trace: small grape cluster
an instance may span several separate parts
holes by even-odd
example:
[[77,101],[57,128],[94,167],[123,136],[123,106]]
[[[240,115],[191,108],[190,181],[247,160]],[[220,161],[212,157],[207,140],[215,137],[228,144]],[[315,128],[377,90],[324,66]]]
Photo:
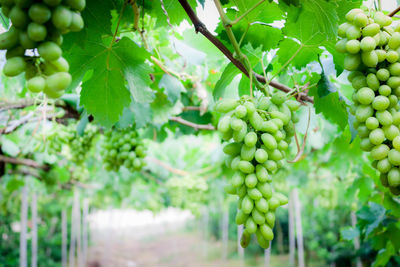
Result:
[[400,122],[400,107],[398,103],[400,95],[400,27],[390,27],[392,22],[391,18],[378,11],[365,12],[361,9],[353,9],[346,14],[346,22],[339,26],[338,34],[341,38],[335,46],[338,51],[346,54],[344,63],[345,69],[352,71],[348,78],[354,89],[353,97],[354,105],[350,110],[357,120],[354,124],[361,139],[361,149],[369,152],[374,161],[373,166],[379,171],[382,184],[390,189],[392,193],[396,195],[400,194],[400,132],[399,128]]
[[3,14],[11,20],[12,25],[7,32],[0,34],[0,49],[7,50],[6,55],[7,60],[2,71],[6,76],[13,77],[25,72],[25,76],[27,80],[27,89],[34,93],[44,92],[50,98],[57,98],[63,95],[64,91],[70,84],[72,79],[69,73],[69,64],[62,56],[62,50],[60,47],[63,41],[63,35],[71,31],[76,32],[82,30],[84,26],[84,22],[79,12],[85,8],[86,0],[0,0],[1,9]]
[[70,149],[69,157],[68,157],[71,161],[76,163],[77,165],[81,165],[85,161],[89,151],[92,147],[93,141],[97,133],[97,128],[91,124],[87,125],[82,136],[79,135],[76,129],[76,125],[72,124],[72,125],[68,126],[68,130],[71,134],[69,140],[68,145]]
[[301,106],[297,101],[286,99],[286,94],[279,91],[270,98],[263,96],[256,100],[248,96],[244,96],[239,100],[230,99],[222,100],[216,105],[216,111],[226,114],[218,121],[218,129],[222,134],[222,138],[227,141],[234,140],[223,147],[223,152],[230,156],[226,165],[236,172],[225,189],[227,193],[237,195],[239,199],[236,220],[237,225],[244,224],[245,228],[241,240],[241,245],[246,248],[251,240],[251,235],[255,233],[261,247],[268,248],[270,242],[273,238],[273,229],[275,222],[275,211],[279,206],[284,205],[288,202],[287,197],[280,193],[274,192],[271,184],[272,180],[270,176],[282,167],[284,163],[285,153],[294,135],[294,123],[299,120],[294,112]]
[[108,131],[104,134],[105,138],[104,142],[102,146],[101,154],[103,159],[104,164],[104,168],[109,171],[118,171],[122,165],[132,172],[141,170],[145,163],[144,159],[146,155],[145,149],[142,143],[142,141],[139,137],[137,132],[133,129],[128,128],[126,129],[116,129]]
[[190,210],[193,213],[197,215],[200,214],[201,209],[201,205],[206,201],[206,193],[208,189],[208,185],[204,178],[195,176],[188,175],[181,177],[173,177],[168,180],[166,184],[169,194],[171,201],[172,206]]

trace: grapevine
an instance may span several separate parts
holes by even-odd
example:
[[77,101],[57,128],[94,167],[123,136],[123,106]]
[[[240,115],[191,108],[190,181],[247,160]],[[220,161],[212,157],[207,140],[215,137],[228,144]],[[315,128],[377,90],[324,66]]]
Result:
[[400,96],[400,65],[399,61],[400,49],[400,26],[390,27],[392,19],[378,11],[365,12],[361,9],[353,9],[346,14],[347,21],[339,26],[338,33],[341,38],[335,46],[338,51],[346,54],[344,65],[347,70],[352,71],[348,78],[354,88],[353,99],[354,105],[351,110],[356,119],[354,125],[361,139],[361,149],[370,152],[370,156],[374,160],[372,164],[380,173],[380,178],[382,185],[389,188],[394,195],[400,195],[400,133],[399,129],[400,119],[400,106],[397,101]]
[[132,172],[141,170],[145,163],[144,158],[146,155],[145,149],[140,138],[138,138],[138,134],[135,130],[127,128],[122,130],[116,129],[108,131],[104,134],[105,138],[102,148],[101,153],[103,160],[105,169],[111,171],[118,171],[122,165]]
[[222,134],[222,138],[229,142],[223,149],[225,154],[229,155],[227,164],[235,173],[226,189],[229,194],[238,195],[239,199],[238,204],[239,209],[236,216],[236,223],[240,225],[244,224],[245,228],[241,237],[241,247],[248,247],[252,234],[256,234],[257,240],[261,247],[268,248],[270,242],[274,237],[272,229],[275,223],[275,211],[279,206],[287,204],[288,200],[286,196],[273,190],[271,175],[280,169],[284,163],[285,153],[294,135],[294,124],[298,119],[294,113],[299,107],[299,103],[293,100],[286,100],[286,94],[277,91],[271,98],[263,96],[256,101],[248,96],[243,96],[240,100],[228,99],[220,101],[216,107],[217,111],[226,114],[218,121],[218,129]]
[[86,6],[86,0],[68,0],[64,1],[58,0],[29,1],[23,0],[1,0],[0,5],[3,14],[11,20],[12,25],[8,31],[0,35],[0,49],[7,50],[6,55],[7,60],[2,71],[6,76],[13,77],[25,72],[26,84],[28,90],[34,93],[44,92],[50,98],[56,98],[60,97],[71,83],[72,78],[69,72],[69,65],[65,58],[62,57],[62,50],[60,47],[63,41],[63,35],[69,32],[76,32],[82,30],[85,25],[80,13]]

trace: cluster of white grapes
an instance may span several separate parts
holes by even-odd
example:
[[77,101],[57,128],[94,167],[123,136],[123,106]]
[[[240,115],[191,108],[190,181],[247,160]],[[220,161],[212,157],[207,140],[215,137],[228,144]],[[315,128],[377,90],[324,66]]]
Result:
[[241,246],[247,247],[251,239],[251,235],[255,234],[261,247],[268,248],[270,242],[273,238],[273,229],[275,222],[275,211],[279,206],[287,204],[288,198],[282,194],[274,191],[271,184],[272,180],[270,175],[274,173],[283,166],[287,148],[294,134],[294,124],[299,120],[294,112],[300,107],[299,102],[292,100],[287,100],[286,94],[279,91],[270,98],[263,96],[256,100],[248,96],[243,96],[240,100],[228,99],[221,100],[216,106],[216,111],[224,113],[218,123],[218,129],[224,140],[230,142],[222,149],[229,157],[227,165],[235,172],[228,185],[225,189],[227,193],[236,195],[239,197],[236,221],[238,225],[244,224],[245,228],[241,240]]
[[391,27],[392,19],[378,11],[370,11],[366,12],[361,9],[353,9],[346,14],[347,21],[339,26],[338,34],[341,39],[336,43],[336,48],[339,52],[346,53],[344,67],[351,72],[348,77],[354,89],[353,97],[354,105],[350,110],[356,119],[355,126],[361,139],[361,148],[365,151],[369,151],[373,160],[373,166],[380,172],[381,181],[384,186],[389,188],[394,195],[400,195],[400,132],[399,128],[400,122],[400,106],[398,102],[400,95],[400,27]]
[[136,171],[140,171],[146,163],[144,159],[146,155],[146,152],[141,139],[140,139],[136,130],[128,128],[126,129],[115,129],[105,132],[105,139],[102,148],[101,153],[104,164],[104,168],[109,171],[118,171],[122,165],[132,172]]
[[76,32],[82,30],[85,25],[80,13],[85,7],[87,0],[0,0],[0,4],[3,15],[9,18],[12,24],[10,28],[7,32],[0,34],[0,49],[7,50],[6,55],[7,60],[2,71],[6,76],[13,77],[25,72],[25,76],[27,80],[27,88],[32,92],[37,93],[42,92],[50,98],[57,98],[63,95],[64,91],[70,84],[72,79],[69,73],[69,64],[62,56],[62,50],[60,47],[63,41],[63,35],[71,31]]

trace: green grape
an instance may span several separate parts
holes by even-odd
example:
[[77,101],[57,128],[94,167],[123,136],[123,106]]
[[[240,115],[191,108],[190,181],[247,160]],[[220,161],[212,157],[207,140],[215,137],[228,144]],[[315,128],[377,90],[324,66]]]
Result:
[[355,55],[350,55],[346,57],[345,58],[344,63],[344,67],[346,70],[353,71],[357,69],[360,66],[361,60],[360,56],[357,54],[353,54]]
[[380,32],[380,25],[376,23],[374,23],[367,25],[364,29],[363,27],[362,34],[364,36],[374,36]]
[[5,64],[3,70],[4,75],[11,77],[16,76],[20,74],[25,71],[26,65],[26,63],[23,57],[15,57],[8,59]]
[[363,87],[357,92],[356,96],[357,101],[361,103],[362,104],[367,105],[373,102],[375,98],[375,94],[373,90],[367,87]]
[[37,93],[43,91],[46,85],[46,81],[43,77],[37,76],[32,78],[27,81],[27,86],[28,90],[34,93]]
[[58,72],[47,77],[46,82],[46,88],[47,86],[50,90],[59,91],[65,90],[70,84],[72,79],[70,74],[67,72]]
[[78,10],[76,11],[81,11],[85,8],[86,4],[86,1],[84,0],[67,0],[65,1],[66,5],[67,5],[73,9]]
[[69,9],[64,6],[59,6],[55,8],[52,13],[52,22],[54,26],[58,29],[63,30],[65,30],[69,28],[72,22],[72,13]]
[[77,32],[81,31],[84,27],[84,23],[83,19],[79,13],[73,12],[72,13],[72,19],[71,24],[69,29],[73,32]]
[[[376,43],[374,39],[375,38],[369,37],[371,36],[367,36],[363,38],[360,43],[360,49],[365,52],[369,52],[375,49],[377,44]],[[359,51],[358,49],[357,53]]]
[[37,24],[42,24],[48,21],[51,17],[51,12],[49,8],[46,5],[42,4],[35,4],[30,7],[28,12],[29,16],[32,20],[34,22],[39,23]]
[[8,31],[1,34],[0,35],[0,49],[10,49],[16,46],[18,42],[19,36],[19,29],[18,31],[15,27],[11,27]]
[[45,43],[41,43],[38,47],[38,51],[40,55],[44,60],[49,61],[54,61],[58,60],[61,56],[62,52],[61,49],[56,43],[52,42],[43,42]]
[[42,41],[46,38],[47,34],[47,30],[45,26],[32,22],[28,25],[27,32],[28,36],[30,40],[37,42]]
[[20,7],[16,5],[10,10],[9,17],[13,26],[17,28],[22,29],[28,24],[28,17],[25,11],[20,8]]
[[374,51],[364,52],[361,55],[362,62],[368,67],[376,67],[376,66],[378,63],[378,57],[375,51],[373,50]]
[[215,108],[217,112],[226,113],[236,108],[239,104],[236,100],[232,99],[225,99],[220,101],[219,101],[216,106],[216,108]]

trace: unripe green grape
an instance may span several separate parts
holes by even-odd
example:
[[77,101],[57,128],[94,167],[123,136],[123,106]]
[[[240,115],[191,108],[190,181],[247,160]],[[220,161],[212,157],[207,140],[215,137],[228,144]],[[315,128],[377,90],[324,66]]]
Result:
[[33,22],[35,22],[39,24],[42,24],[48,21],[51,17],[51,12],[49,8],[46,5],[42,4],[33,4],[29,9],[28,13]]
[[374,147],[371,151],[371,157],[376,160],[381,160],[387,157],[390,149],[389,148],[388,146],[384,144],[380,144],[380,145]]
[[337,51],[342,53],[347,52],[353,54],[357,54],[360,50],[360,42],[357,40],[350,40],[346,42],[344,52],[343,49],[341,46],[342,45],[341,42],[346,39],[341,39],[337,44],[336,49]]
[[236,117],[240,119],[245,117],[247,113],[247,110],[245,106],[241,105],[237,106],[235,109],[235,113]]
[[238,142],[242,142],[244,139],[247,132],[247,127],[243,126],[245,127],[242,127],[240,131],[234,131],[232,135],[232,137],[234,140],[234,141]]
[[20,74],[25,71],[26,67],[26,63],[23,57],[14,57],[7,60],[3,68],[3,72],[5,76],[11,77],[16,76]]
[[257,151],[255,153],[255,158],[258,163],[263,163],[267,161],[268,159],[268,153],[263,149],[257,149]]
[[371,130],[377,129],[379,126],[379,121],[374,117],[370,117],[366,120],[365,124],[368,129]]
[[374,50],[367,52],[363,52],[361,55],[362,62],[368,67],[376,67],[376,66],[378,63],[378,57]]
[[22,29],[25,28],[28,23],[29,19],[26,13],[26,12],[16,5],[10,10],[9,17],[14,27]]
[[372,103],[372,107],[376,110],[380,111],[385,110],[389,107],[390,103],[389,99],[385,96],[380,95],[376,97],[375,98]]
[[[360,47],[363,52],[369,52],[375,49],[377,44],[376,45],[375,39],[369,36],[367,36],[363,38],[360,43]],[[347,49],[347,46],[346,47]]]
[[280,201],[274,196],[273,196],[268,200],[269,210],[274,211],[280,206]]
[[230,129],[230,121],[231,117],[228,115],[226,115],[220,119],[218,123],[218,131],[220,131],[222,133],[227,133]]
[[400,135],[399,129],[394,125],[386,125],[388,126],[384,126],[383,129],[385,136],[388,140],[392,141],[396,136]]
[[61,30],[65,30],[69,28],[72,22],[72,12],[67,8],[63,6],[58,6],[58,7],[54,9],[52,15],[52,19],[53,25],[57,28]]
[[387,16],[382,13],[382,12],[379,11],[375,13],[374,17],[374,21],[380,25],[381,27],[388,26],[390,25],[392,21],[391,21],[390,17]]
[[375,51],[378,57],[378,61],[379,63],[384,61],[386,58],[386,51],[381,49],[379,49],[375,50]]
[[400,74],[400,63],[398,62],[391,64],[388,69],[389,69],[391,75],[395,76],[399,76]]
[[382,47],[387,45],[389,41],[390,37],[389,33],[385,32],[387,31],[384,31],[380,32],[380,38],[381,36],[380,40],[381,38],[379,45],[379,46],[383,46]]
[[244,173],[251,174],[249,173],[253,173],[255,168],[253,167],[255,166],[251,165],[253,164],[247,161],[242,161],[244,160],[240,161],[238,166],[240,171]]
[[389,70],[385,69],[386,68],[382,68],[378,70],[376,76],[380,81],[386,81],[390,78],[390,74]]
[[357,107],[356,114],[356,118],[359,122],[363,122],[367,120],[367,119],[373,115],[374,111],[372,107],[368,105],[361,105]]
[[377,164],[377,168],[380,173],[388,173],[392,167],[392,166],[388,159],[387,158],[380,160]]
[[68,72],[69,70],[69,64],[66,60],[65,58],[61,57],[60,56],[57,60],[49,62],[46,62],[46,64],[51,64],[57,71],[62,72]]
[[241,149],[241,153],[240,155],[242,159],[248,161],[252,161],[255,155],[256,149],[256,147],[255,146],[251,147],[244,145]]
[[241,207],[242,211],[246,214],[250,214],[253,209],[254,205],[254,202],[247,196],[245,196],[242,201],[241,203]]
[[398,136],[394,138],[392,142],[394,148],[398,151],[400,151],[400,136]]
[[361,126],[360,124],[357,128],[358,134],[361,138],[368,137],[370,134],[370,132],[368,128],[363,124]]
[[370,141],[369,138],[362,138],[360,144],[360,148],[364,151],[371,151],[374,146]]
[[396,108],[396,107],[398,104],[398,97],[395,95],[391,95],[387,98],[389,98],[390,103],[389,107],[392,108]]
[[69,29],[73,32],[77,32],[81,31],[84,27],[84,22],[80,14],[75,12],[72,12],[72,18],[71,22],[70,27]]
[[383,130],[379,128],[372,130],[370,134],[369,135],[369,139],[371,143],[375,145],[379,145],[382,144],[385,139],[385,135]]
[[349,11],[345,16],[346,20],[351,23],[353,23],[353,20],[354,22],[356,16],[360,13],[364,14],[363,13],[365,12],[361,9],[353,9]]
[[78,10],[76,11],[81,11],[85,8],[86,4],[86,0],[66,0],[65,3],[73,9]]
[[72,79],[71,75],[67,72],[58,72],[47,77],[46,82],[46,87],[50,88],[52,90],[58,91],[65,90],[70,84],[72,80]]
[[346,37],[348,40],[359,39],[361,36],[361,32],[360,28],[357,27],[353,25],[352,25],[347,29],[346,33]]
[[363,28],[362,33],[363,36],[374,36],[380,32],[380,25],[376,23],[372,23]]
[[353,71],[357,69],[360,65],[361,64],[361,60],[360,55],[357,54],[345,56],[344,63],[344,67],[346,70]]
[[230,123],[230,127],[235,131],[240,131],[244,125],[242,120],[237,118],[238,117],[231,117]]
[[28,90],[34,93],[37,93],[43,91],[46,85],[46,82],[44,78],[40,76],[37,76],[32,78],[27,81],[27,86]]
[[[256,201],[261,199],[262,198],[262,194],[261,193],[257,188],[250,188],[252,189],[248,189],[248,195],[252,200]],[[258,223],[255,218],[256,223],[258,224]],[[254,211],[256,209],[253,209],[253,213]],[[254,217],[253,218],[254,220]]]
[[223,151],[226,154],[231,156],[235,156],[239,154],[240,154],[241,150],[242,147],[240,143],[234,142],[233,142],[224,146]]
[[377,111],[376,113],[376,117],[378,120],[380,124],[384,126],[389,125],[393,123],[393,119],[391,113],[386,110],[382,111]]
[[393,76],[389,78],[387,82],[387,85],[391,87],[393,89],[397,89],[400,85],[400,77]]
[[380,86],[379,90],[379,94],[385,96],[389,96],[391,93],[391,89],[390,87],[386,85],[381,85],[383,86]]
[[352,71],[348,76],[348,80],[351,84],[354,78],[359,76],[362,77],[365,75],[359,71]]
[[400,185],[400,170],[397,168],[392,168],[389,172],[387,177],[388,183],[389,186],[394,187],[395,187]]
[[366,80],[367,82],[368,87],[375,91],[379,89],[380,85],[380,83],[377,77],[374,73],[369,73],[367,76]]
[[394,50],[389,50],[386,55],[386,60],[390,63],[395,63],[399,58],[399,57],[398,53]]
[[62,51],[61,49],[56,43],[52,42],[43,42],[45,43],[41,43],[38,47],[38,51],[41,57],[47,61],[54,61],[60,58],[62,53]]
[[245,229],[243,232],[241,237],[240,238],[240,245],[244,248],[246,248],[249,244],[251,240],[251,234]]
[[33,41],[37,42],[42,41],[46,38],[47,34],[47,30],[45,26],[32,22],[28,25],[27,31],[28,37]]
[[257,184],[258,181],[256,175],[253,173],[251,173],[247,175],[245,179],[245,183],[248,188],[254,188]]
[[354,18],[354,24],[360,27],[364,27],[366,26],[368,22],[368,18],[366,14],[361,12],[357,14]]
[[339,25],[338,32],[338,36],[343,38],[347,37],[346,36],[347,29],[352,25],[350,24],[346,22],[347,23],[341,23],[343,24]]
[[357,76],[353,78],[352,83],[353,88],[357,90],[362,88],[364,87],[368,87],[367,81],[365,76]]
[[238,210],[237,214],[236,215],[235,220],[236,224],[240,225],[245,223],[249,215],[244,213],[242,210]]

